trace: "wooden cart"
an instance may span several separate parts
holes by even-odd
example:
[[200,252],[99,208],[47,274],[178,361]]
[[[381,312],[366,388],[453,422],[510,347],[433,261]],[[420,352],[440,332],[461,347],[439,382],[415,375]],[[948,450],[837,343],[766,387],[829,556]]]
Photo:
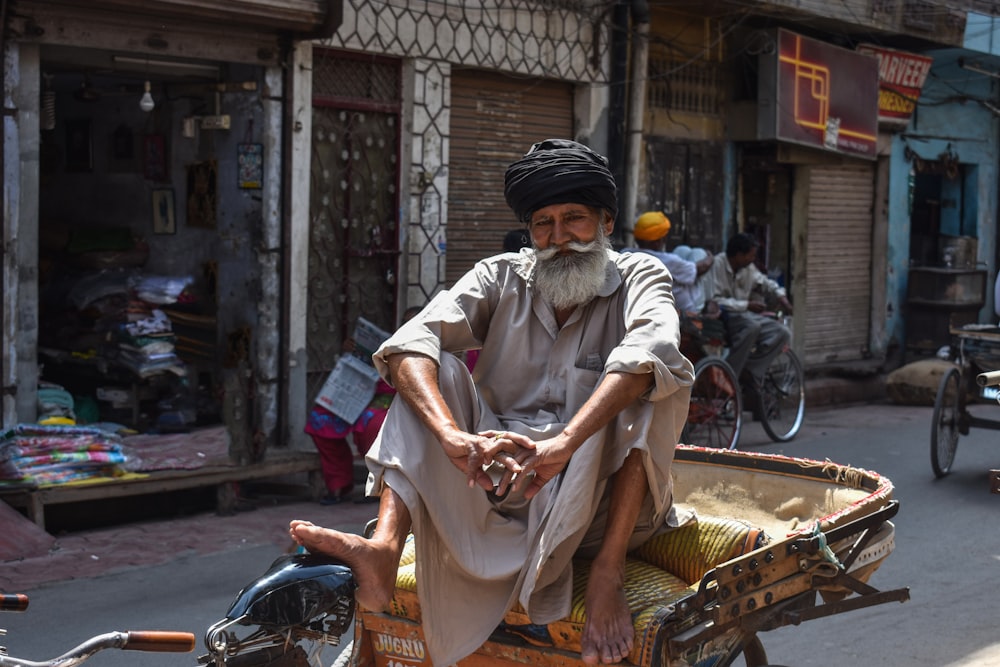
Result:
[[[697,510],[699,521],[653,539],[629,555],[626,593],[633,615],[637,643],[627,663],[643,667],[726,666],[742,654],[748,667],[762,667],[768,661],[759,635],[767,630],[881,603],[908,600],[908,589],[879,591],[866,582],[892,550],[894,527],[889,519],[899,510],[889,480],[873,472],[836,464],[780,456],[679,445],[675,463],[675,503]],[[410,544],[401,559],[391,611],[383,614],[358,608],[352,645],[344,650],[338,664],[359,667],[430,667],[420,623],[420,605],[416,590],[414,554]],[[584,619],[582,595],[589,563],[575,560],[573,612],[565,619],[546,625],[534,625],[516,606],[479,651],[459,662],[460,667],[535,665],[581,667],[580,640]]]

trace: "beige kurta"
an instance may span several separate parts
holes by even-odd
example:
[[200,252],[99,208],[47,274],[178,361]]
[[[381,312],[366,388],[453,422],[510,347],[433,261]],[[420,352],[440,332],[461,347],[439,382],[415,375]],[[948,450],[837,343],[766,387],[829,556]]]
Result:
[[[417,547],[417,575],[423,626],[432,662],[447,666],[476,650],[499,624],[508,608],[518,599],[535,623],[549,623],[568,614],[571,591],[571,558],[578,548],[599,545],[609,477],[619,468],[630,450],[641,449],[651,493],[636,530],[635,546],[667,523],[671,507],[671,465],[675,446],[686,418],[693,372],[690,362],[680,354],[678,320],[671,293],[671,278],[661,263],[647,255],[609,253],[606,279],[598,297],[574,312],[561,329],[550,306],[533,296],[529,279],[535,258],[530,250],[483,259],[449,291],[440,293],[422,313],[399,329],[373,356],[377,367],[388,381],[387,357],[398,352],[419,352],[438,361],[441,388],[458,424],[472,433],[493,428],[515,431],[539,439],[558,433],[583,404],[606,372],[652,373],[655,386],[577,450],[566,469],[529,502],[511,495],[501,501],[479,488],[468,489],[466,476],[451,464],[436,441],[402,399],[393,403],[380,436],[366,457],[370,470],[369,493],[377,493],[385,483],[397,492],[410,510]],[[472,376],[451,353],[481,349]]]

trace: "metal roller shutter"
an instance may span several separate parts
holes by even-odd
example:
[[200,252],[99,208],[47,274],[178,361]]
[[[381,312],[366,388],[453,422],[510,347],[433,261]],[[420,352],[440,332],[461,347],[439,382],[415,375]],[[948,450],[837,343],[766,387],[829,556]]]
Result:
[[868,354],[870,340],[871,286],[872,209],[874,194],[874,166],[866,164],[813,167],[810,171],[808,207],[806,313],[804,340],[804,357],[807,366],[839,361],[860,360]]
[[477,70],[454,70],[451,79],[452,101],[450,127],[451,131],[449,166],[446,286],[450,286],[480,259],[501,252],[503,237],[507,232],[521,226],[503,198],[503,178],[507,165],[522,156],[532,143],[548,138],[573,138],[573,89],[571,84],[537,79],[515,78]]

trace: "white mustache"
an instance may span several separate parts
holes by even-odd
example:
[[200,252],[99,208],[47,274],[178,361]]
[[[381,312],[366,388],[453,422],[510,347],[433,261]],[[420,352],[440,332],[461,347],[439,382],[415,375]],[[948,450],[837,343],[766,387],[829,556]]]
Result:
[[566,243],[560,246],[554,246],[544,249],[535,249],[536,258],[543,261],[547,260],[566,250],[570,250],[579,253],[586,253],[592,251],[602,243],[602,239],[598,238],[591,242],[587,243],[572,241]]

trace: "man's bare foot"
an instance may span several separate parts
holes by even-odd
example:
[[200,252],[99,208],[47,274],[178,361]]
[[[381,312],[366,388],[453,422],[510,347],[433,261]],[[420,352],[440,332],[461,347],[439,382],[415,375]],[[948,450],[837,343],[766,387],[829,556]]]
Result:
[[355,597],[358,603],[373,611],[384,611],[389,607],[393,594],[400,554],[393,543],[365,538],[355,534],[342,532],[317,526],[308,521],[292,520],[289,531],[293,540],[311,552],[324,554],[341,560],[351,568],[358,587]]
[[581,656],[584,663],[593,665],[599,662],[606,664],[621,662],[627,658],[633,647],[634,633],[630,612],[624,593],[624,571],[620,568],[600,568],[595,565],[590,570],[585,597],[586,620],[581,638]]

